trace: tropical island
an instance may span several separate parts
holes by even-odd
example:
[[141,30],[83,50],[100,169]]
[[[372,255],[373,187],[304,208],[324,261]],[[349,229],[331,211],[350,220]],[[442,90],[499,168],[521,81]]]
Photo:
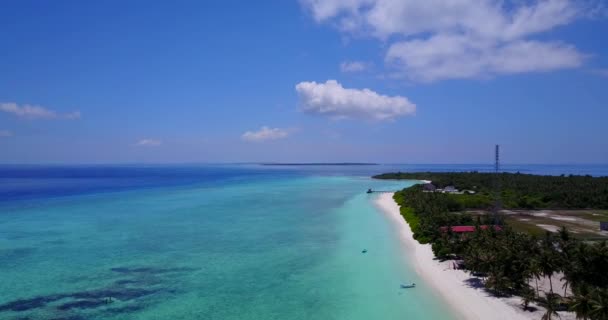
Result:
[[[427,244],[431,260],[434,254],[439,270],[454,269],[467,274],[463,279],[469,287],[477,287],[490,295],[511,303],[516,299],[521,303],[520,308],[529,319],[542,318],[608,319],[608,246],[606,242],[608,232],[601,230],[601,222],[608,220],[608,178],[585,176],[543,176],[515,173],[438,173],[434,172],[408,173],[377,174],[376,179],[394,179],[417,180],[424,182],[394,193],[393,199],[399,206],[398,211],[411,230],[411,236],[421,244]],[[452,296],[457,292],[445,293]]]

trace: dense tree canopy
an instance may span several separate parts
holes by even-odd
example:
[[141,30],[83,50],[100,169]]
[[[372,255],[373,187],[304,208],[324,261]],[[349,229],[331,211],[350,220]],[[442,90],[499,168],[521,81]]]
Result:
[[373,178],[380,179],[395,179],[430,180],[436,187],[443,188],[450,185],[462,190],[473,190],[476,194],[449,195],[457,203],[457,209],[465,208],[484,209],[492,207],[495,196],[496,190],[501,190],[500,197],[503,209],[532,209],[536,208],[553,209],[583,209],[587,208],[600,209],[608,209],[608,177],[577,176],[573,175],[565,176],[548,176],[514,173],[502,173],[498,174],[473,172],[453,172],[445,173],[431,172],[409,173],[398,172],[378,175]]

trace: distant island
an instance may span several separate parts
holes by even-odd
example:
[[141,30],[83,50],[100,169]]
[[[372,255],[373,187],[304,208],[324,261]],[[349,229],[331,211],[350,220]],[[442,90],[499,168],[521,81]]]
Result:
[[371,166],[380,165],[377,163],[355,163],[346,162],[342,163],[262,163],[259,165],[268,166]]
[[[543,320],[558,316],[557,311],[572,311],[578,319],[608,319],[608,234],[608,177],[575,176],[546,176],[516,173],[442,172],[422,172],[410,173],[398,172],[378,175],[372,178],[418,180],[422,182],[394,193],[393,199],[399,206],[399,212],[411,230],[411,236],[421,244],[430,244],[434,256],[445,263],[438,270],[464,269],[496,297],[520,296],[523,310],[529,311],[530,303],[534,302],[543,307]],[[539,285],[548,281],[549,286]]]

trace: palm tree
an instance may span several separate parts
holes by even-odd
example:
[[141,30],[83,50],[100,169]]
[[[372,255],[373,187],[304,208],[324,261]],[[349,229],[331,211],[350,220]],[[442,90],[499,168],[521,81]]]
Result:
[[583,285],[575,291],[575,294],[569,308],[571,312],[572,311],[576,313],[576,319],[588,320],[590,316],[593,309],[592,298],[593,290],[592,292],[587,285]]
[[557,312],[558,306],[559,308],[560,297],[559,295],[551,292],[549,293],[545,292],[544,305],[546,309],[546,313],[542,316],[541,320],[552,320],[554,316],[558,316],[556,317],[560,318],[559,314]]
[[562,226],[558,232],[558,236],[561,243],[563,244],[567,244],[571,239],[570,233],[569,232],[565,226]]
[[600,290],[596,290],[594,296],[591,301],[593,308],[590,314],[591,319],[598,320],[608,320],[608,289],[602,289]]
[[549,278],[550,286],[550,292],[553,293],[552,280],[552,275],[558,270],[556,258],[556,253],[553,244],[552,236],[550,232],[547,232],[545,238],[542,245],[541,252],[539,259],[539,267],[541,272],[544,276]]
[[561,266],[561,271],[563,271],[564,275],[560,280],[565,281],[562,287],[564,290],[564,297],[568,296],[567,295],[568,286],[572,287],[573,281],[576,275],[575,268],[576,270],[576,251],[575,242],[571,236],[570,233],[564,225],[558,232],[558,236],[557,238],[560,250],[557,256],[558,262]]
[[542,275],[542,271],[540,267],[540,250],[535,237],[532,237],[529,245],[530,245],[529,251],[532,258],[528,260],[528,267],[527,265],[529,275],[534,278],[535,282],[536,292],[536,296],[537,300],[540,297],[539,292],[538,281]]
[[535,292],[533,288],[529,286],[526,286],[522,291],[521,293],[522,297],[522,304],[524,311],[527,311],[529,306],[530,302],[534,300],[535,296]]

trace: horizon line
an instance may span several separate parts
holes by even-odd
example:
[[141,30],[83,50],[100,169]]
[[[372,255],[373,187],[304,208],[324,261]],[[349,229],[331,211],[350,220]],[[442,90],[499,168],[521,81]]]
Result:
[[[494,166],[494,163],[457,162],[451,163],[441,162],[443,163],[435,162],[423,163],[419,162],[415,163],[401,162],[350,162],[346,161],[326,162],[280,162],[252,161],[234,162],[230,161],[224,162],[215,162],[190,161],[186,162],[12,162],[0,163],[0,166],[112,166],[125,165],[130,166],[139,165],[156,166],[179,165],[263,165],[267,166],[278,165],[364,165],[375,165],[379,166],[388,165],[429,165],[433,166],[450,165],[465,165],[488,166]],[[565,162],[561,163],[523,162],[509,162],[505,163],[501,163],[501,166],[528,165],[560,166],[567,165],[598,166],[608,166],[608,162],[604,163],[594,162]]]

